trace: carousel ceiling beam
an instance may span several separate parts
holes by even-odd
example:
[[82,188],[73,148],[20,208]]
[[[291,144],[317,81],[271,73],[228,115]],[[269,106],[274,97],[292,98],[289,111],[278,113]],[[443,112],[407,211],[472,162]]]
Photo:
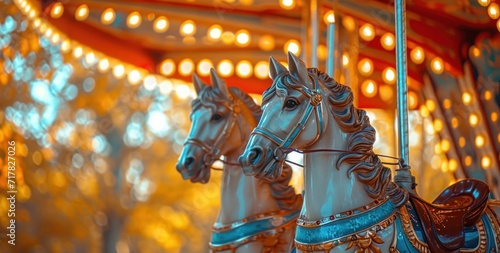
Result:
[[[155,61],[150,52],[139,46],[111,35],[83,22],[77,21],[71,13],[64,12],[60,18],[55,19],[50,16],[47,11],[44,11],[44,17],[54,26],[63,33],[70,39],[76,41],[97,51],[103,52],[108,56],[112,57],[144,69],[151,71],[155,71]],[[44,10],[50,10],[49,6]]]

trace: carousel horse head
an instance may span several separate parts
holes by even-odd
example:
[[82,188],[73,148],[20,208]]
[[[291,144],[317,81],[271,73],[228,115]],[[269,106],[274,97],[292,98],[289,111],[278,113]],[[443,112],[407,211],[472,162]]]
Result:
[[193,75],[193,83],[198,96],[192,103],[192,112],[190,116],[192,123],[190,131],[179,159],[176,168],[182,175],[185,180],[189,179],[193,182],[200,182],[205,183],[209,180],[211,167],[214,162],[222,155],[227,155],[232,152],[236,152],[244,145],[248,135],[242,132],[243,126],[249,122],[254,125],[261,116],[261,111],[259,106],[255,104],[252,98],[237,88],[228,88],[223,80],[219,77],[214,69],[211,69],[211,85],[204,84],[196,75]]
[[327,87],[321,83],[333,80],[323,73],[313,68],[307,69],[303,61],[289,53],[288,58],[289,70],[271,56],[270,61],[270,75],[273,80],[273,85],[264,92],[262,105],[264,118],[262,117],[257,127],[252,134],[244,154],[239,159],[246,174],[261,177],[266,177],[282,167],[288,148],[304,149],[314,144],[320,137],[329,124],[329,119],[325,115],[326,110],[323,95],[329,92]]

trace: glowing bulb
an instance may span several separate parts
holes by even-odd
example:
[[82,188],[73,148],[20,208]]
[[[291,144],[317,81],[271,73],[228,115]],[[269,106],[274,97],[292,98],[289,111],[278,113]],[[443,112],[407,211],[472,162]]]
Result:
[[104,25],[108,25],[112,23],[115,19],[115,15],[116,17],[114,10],[112,8],[108,8],[102,13],[101,17],[101,21]]
[[464,162],[466,166],[470,166],[472,163],[472,157],[468,155],[467,155],[464,160]]
[[137,70],[136,71],[135,69],[130,72],[129,72],[127,77],[129,82],[132,84],[137,84],[141,81],[142,77],[141,73]]
[[257,78],[262,79],[267,79],[269,76],[269,69],[268,62],[266,61],[261,61],[257,63],[254,68],[254,74]]
[[81,57],[83,53],[83,49],[81,47],[77,47],[73,50],[73,54],[75,58],[79,58]]
[[475,58],[476,56],[476,58],[480,56],[481,53],[479,49],[475,46],[471,46],[469,50],[470,54],[472,54]]
[[430,112],[433,112],[435,109],[435,104],[433,100],[428,99],[427,101],[426,99],[426,106]]
[[455,117],[454,116],[451,120],[451,123],[453,128],[457,128],[459,124],[459,122],[457,118]]
[[481,135],[477,135],[475,139],[475,143],[476,147],[479,147],[477,148],[484,146],[485,142],[485,140],[483,136]]
[[183,59],[179,64],[179,73],[184,76],[187,76],[192,74],[194,70],[194,64],[192,60],[190,59]]
[[290,10],[294,8],[295,6],[295,1],[293,0],[280,0],[279,3],[282,8],[286,10]]
[[498,120],[498,116],[497,112],[492,112],[491,115],[491,120],[492,122],[496,122]]
[[365,58],[360,61],[359,61],[358,65],[358,69],[361,74],[365,76],[369,76],[370,75],[373,73],[373,63],[370,59],[366,58]]
[[433,125],[434,123],[434,127],[435,131],[441,131],[443,128],[443,124],[441,120],[437,119],[435,119]]
[[396,81],[396,73],[394,68],[390,67],[389,67],[385,69],[384,70],[382,74],[383,80],[388,84],[394,84]]
[[420,47],[415,47],[415,48],[411,50],[410,55],[412,61],[416,64],[420,64],[424,61],[425,57],[425,55],[424,50]]
[[222,42],[227,45],[228,45],[234,42],[235,38],[235,37],[234,33],[233,33],[229,31],[226,31],[222,33],[221,38]]
[[56,2],[53,6],[50,14],[52,18],[57,18],[61,17],[64,11],[64,7],[63,6],[60,2]]
[[347,53],[343,53],[342,56],[342,64],[343,66],[347,66],[349,63],[349,55]]
[[369,98],[374,98],[377,93],[377,84],[372,80],[366,80],[362,83],[361,87],[363,95]]
[[103,59],[101,59],[98,64],[98,70],[103,73],[104,72],[108,70],[109,66],[109,60],[105,58]]
[[300,53],[300,46],[298,41],[293,39],[286,42],[284,48],[285,54],[289,53],[287,52],[291,52],[295,55],[298,56]]
[[247,78],[251,76],[253,71],[251,63],[248,61],[242,60],[244,61],[240,61],[236,66],[236,73],[239,77],[243,78]]
[[123,65],[121,64],[116,65],[113,69],[113,74],[117,79],[118,77],[118,79],[123,77],[125,73],[125,70]]
[[170,59],[167,59],[163,61],[160,66],[160,73],[161,73],[166,76],[170,76],[174,74],[176,67],[175,68],[175,63],[174,61]]
[[324,18],[324,22],[328,25],[328,24],[335,23],[335,15],[333,10],[329,10],[326,14],[325,12]]
[[487,90],[484,92],[484,98],[487,102],[488,101],[492,98],[492,94],[491,91]]
[[70,47],[71,45],[69,41],[68,40],[64,40],[61,44],[61,50],[65,53],[69,52],[70,51]]
[[250,34],[245,30],[239,30],[236,34],[236,45],[241,46],[246,46],[250,44]]
[[498,19],[496,23],[497,30],[500,32],[500,19]]
[[431,68],[433,72],[437,74],[441,74],[444,70],[444,66],[443,61],[440,57],[435,57],[431,62]]
[[75,19],[81,21],[85,20],[88,16],[89,12],[89,10],[86,4],[81,4],[77,9],[75,13]]
[[495,19],[499,18],[500,14],[499,5],[495,3],[491,3],[488,7],[488,15],[489,15],[491,19]]
[[479,119],[477,115],[473,113],[469,116],[469,124],[473,127],[477,125],[479,121]]
[[472,96],[469,94],[471,93],[465,92],[462,95],[462,100],[465,105],[469,105],[470,104],[472,100]]
[[354,18],[353,18],[349,16],[345,16],[342,20],[342,23],[344,27],[345,27],[347,31],[351,32],[355,30],[356,26],[355,27],[355,22]]
[[395,45],[395,39],[393,34],[391,33],[385,33],[381,38],[381,44],[383,48],[387,50],[391,50],[394,49]]
[[451,107],[451,100],[449,99],[444,99],[443,103],[443,107],[446,109],[450,109]]
[[90,65],[94,64],[95,60],[95,54],[92,52],[90,52],[86,54],[85,59],[86,63]]
[[154,90],[157,85],[157,81],[154,75],[149,75],[144,79],[143,84],[146,89],[150,91]]
[[451,145],[449,141],[450,140],[444,139],[441,142],[441,147],[442,151],[446,152],[450,150]]
[[230,60],[224,59],[218,63],[217,68],[218,71],[222,77],[228,77],[232,75],[234,70],[234,68],[232,63]]
[[169,27],[169,23],[167,18],[163,16],[159,16],[155,21],[153,27],[154,25],[154,29],[157,33],[161,33],[166,32]]
[[459,146],[463,148],[466,144],[466,141],[464,137],[460,137],[459,140]]
[[448,163],[449,169],[452,172],[456,171],[457,167],[458,169],[458,164],[456,160],[454,159],[450,159]]
[[130,28],[138,28],[136,27],[140,26],[142,19],[140,14],[136,11],[131,13],[130,13],[127,18],[127,26]]
[[196,27],[195,23],[191,20],[187,20],[182,23],[180,29],[180,33],[185,36],[192,35],[194,35],[196,31]]
[[54,44],[58,43],[60,39],[60,35],[57,33],[55,33],[51,38],[51,42]]
[[[393,87],[386,85],[381,85],[379,88],[379,94],[381,99],[386,102],[390,102],[393,98],[394,92]],[[410,101],[413,98],[409,98]],[[413,102],[408,102],[411,103]]]
[[260,38],[258,43],[260,48],[265,51],[269,51],[273,50],[275,46],[275,42],[273,37],[270,35],[265,35],[261,37]]
[[408,92],[409,109],[412,110],[416,109],[418,105],[418,96],[415,92],[411,91]]
[[374,27],[371,24],[367,23],[362,26],[361,26],[359,30],[359,34],[363,40],[364,39],[366,41],[370,41],[374,39],[375,35]]
[[214,39],[212,40],[217,40],[221,38],[222,34],[222,28],[218,25],[212,25],[208,30],[208,34],[209,38]]
[[420,113],[424,118],[428,117],[430,113],[428,109],[425,105],[422,105],[420,108]]
[[484,169],[488,169],[486,168],[490,167],[491,163],[491,159],[486,155],[482,157],[481,161],[481,165],[483,168]]
[[481,6],[485,7],[489,5],[490,1],[491,0],[478,0],[478,2]]
[[210,70],[213,66],[213,63],[208,59],[203,59],[198,63],[197,67],[197,71],[200,76],[207,76],[210,74]]

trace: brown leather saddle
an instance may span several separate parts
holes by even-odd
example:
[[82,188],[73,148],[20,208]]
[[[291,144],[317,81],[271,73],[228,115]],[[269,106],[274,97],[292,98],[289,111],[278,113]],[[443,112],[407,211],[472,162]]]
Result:
[[410,200],[420,219],[429,249],[434,253],[441,253],[458,252],[464,243],[464,228],[476,224],[481,218],[487,206],[490,191],[488,185],[481,181],[473,179],[467,179],[458,182],[448,187],[431,203],[429,203],[417,196],[411,195]]

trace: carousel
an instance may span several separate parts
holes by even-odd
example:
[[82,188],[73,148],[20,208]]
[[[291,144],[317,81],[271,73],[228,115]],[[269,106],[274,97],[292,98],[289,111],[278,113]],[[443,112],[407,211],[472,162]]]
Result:
[[85,0],[1,0],[0,5],[0,215],[2,252],[313,252],[393,253],[398,252],[500,252],[500,32],[500,2],[496,0],[369,1],[357,0],[146,0],[107,1]]

